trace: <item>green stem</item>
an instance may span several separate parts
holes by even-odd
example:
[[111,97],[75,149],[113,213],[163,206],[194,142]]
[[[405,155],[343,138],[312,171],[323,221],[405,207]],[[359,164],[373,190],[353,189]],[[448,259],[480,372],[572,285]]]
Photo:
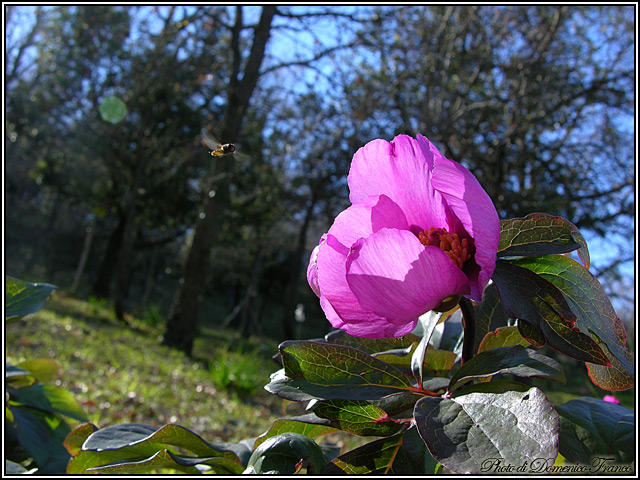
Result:
[[464,331],[463,346],[461,365],[472,358],[475,353],[475,349],[476,323],[475,314],[471,300],[463,296],[460,301],[460,307],[462,315],[462,323]]

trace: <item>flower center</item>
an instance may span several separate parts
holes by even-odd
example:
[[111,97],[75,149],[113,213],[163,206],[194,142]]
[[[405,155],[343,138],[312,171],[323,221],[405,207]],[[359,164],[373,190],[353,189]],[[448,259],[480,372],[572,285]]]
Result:
[[449,257],[458,268],[462,268],[464,262],[472,257],[469,252],[468,241],[467,239],[460,240],[457,234],[448,232],[446,229],[430,227],[429,230],[419,232],[418,237],[421,243],[426,246],[438,246]]

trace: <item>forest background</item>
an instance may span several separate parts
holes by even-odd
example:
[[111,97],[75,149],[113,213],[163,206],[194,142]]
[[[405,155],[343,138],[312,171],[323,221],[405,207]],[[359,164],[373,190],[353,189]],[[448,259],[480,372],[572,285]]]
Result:
[[[82,298],[106,299],[123,325],[130,326],[132,315],[155,320],[165,332],[158,341],[189,354],[201,328],[232,329],[244,338],[254,335],[275,340],[321,337],[330,327],[304,277],[309,254],[336,215],[349,204],[346,177],[353,153],[368,141],[401,133],[426,135],[447,156],[472,170],[504,219],[540,211],[568,218],[585,234],[593,256],[591,270],[603,285],[634,339],[635,273],[635,55],[636,10],[634,6],[405,6],[401,7],[279,6],[5,6],[4,238],[5,274],[31,281],[51,283]],[[202,127],[225,143],[236,143],[238,156],[213,158],[201,142]],[[124,103],[126,114],[121,120],[108,117],[105,108],[115,97]]]

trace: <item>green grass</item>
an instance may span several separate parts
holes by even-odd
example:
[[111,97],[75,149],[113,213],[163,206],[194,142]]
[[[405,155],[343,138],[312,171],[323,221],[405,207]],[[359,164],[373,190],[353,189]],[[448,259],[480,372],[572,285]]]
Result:
[[160,426],[169,423],[176,423],[190,429],[209,441],[236,441],[257,436],[266,431],[276,417],[282,416],[283,402],[262,389],[269,380],[269,374],[280,367],[270,358],[277,350],[276,343],[255,339],[245,341],[235,338],[233,332],[206,331],[194,344],[194,359],[160,344],[161,324],[150,322],[147,314],[142,318],[128,318],[131,329],[117,322],[108,303],[95,300],[82,301],[54,291],[44,309],[6,327],[6,360],[14,364],[27,359],[52,358],[60,364],[60,377],[56,384],[72,392],[92,422],[102,428],[109,425],[134,422]]

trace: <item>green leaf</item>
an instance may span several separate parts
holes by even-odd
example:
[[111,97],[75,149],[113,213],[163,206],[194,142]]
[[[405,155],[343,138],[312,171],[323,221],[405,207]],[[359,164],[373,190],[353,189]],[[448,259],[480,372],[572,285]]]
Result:
[[497,257],[535,256],[567,253],[579,249],[578,253],[587,268],[589,268],[589,256],[587,244],[575,225],[563,218],[542,213],[532,213],[523,218],[504,220],[500,222],[501,231]]
[[535,326],[523,319],[519,318],[517,321],[517,327],[518,331],[523,338],[531,344],[537,347],[541,347],[545,345],[547,341],[541,329]]
[[457,473],[481,474],[488,460],[499,460],[504,465],[508,464],[518,466],[539,458],[556,458],[558,450],[559,417],[543,393],[538,388],[531,388],[525,392],[513,391],[502,393],[472,393],[451,398],[425,397],[417,402],[414,412],[417,428],[433,457],[446,468]]
[[[493,278],[498,288],[504,309],[511,317],[525,320],[542,331],[549,346],[581,361],[611,365],[605,354],[595,341],[588,335],[575,329],[576,316],[570,307],[562,292],[548,280],[530,270],[512,262],[504,261],[497,261]],[[535,262],[544,257],[536,257],[532,259],[525,259]],[[562,256],[553,256],[557,258],[567,258]]]
[[10,277],[5,277],[5,319],[16,319],[39,311],[44,305],[49,295],[56,287],[48,284],[34,283],[29,283]]
[[425,444],[419,436],[416,428],[412,427],[405,431],[396,435],[371,442],[346,453],[340,456],[325,466],[321,473],[325,475],[342,475],[346,474],[365,475],[400,475],[413,476],[436,473],[437,463],[425,448]]
[[422,327],[423,332],[423,336],[416,348],[411,358],[411,369],[418,385],[422,385],[424,377],[423,375],[425,359],[429,344],[430,339],[435,329],[443,315],[441,312],[430,311],[419,317],[419,322]]
[[517,392],[527,392],[532,386],[512,381],[504,380],[493,380],[486,382],[466,385],[458,389],[450,395],[456,397],[466,395],[472,393],[492,393],[499,394],[512,391]]
[[363,337],[354,337],[341,330],[337,330],[326,334],[325,339],[330,344],[349,346],[355,348],[369,354],[377,354],[384,352],[410,347],[420,341],[420,337],[413,334],[408,334],[404,336],[395,338],[383,338],[375,339]]
[[[217,474],[236,475],[240,473],[242,469],[238,469],[238,464],[228,459],[216,457],[210,458],[186,458],[166,450],[161,450],[150,457],[140,461],[124,461],[114,464],[90,468],[86,471],[90,473],[111,474],[125,474],[132,475],[146,473],[155,473],[155,471],[162,469],[169,469],[181,471],[187,474],[196,475],[204,472]],[[206,466],[209,468],[196,468],[196,466]]]
[[290,475],[298,472],[305,465],[309,474],[318,473],[322,467],[327,461],[320,447],[309,437],[295,433],[288,432],[268,439],[256,448],[249,460],[247,468],[243,473],[248,474],[267,474]]
[[21,377],[28,376],[29,372],[16,366],[7,363],[5,369],[5,378],[7,379],[15,377]]
[[391,474],[393,465],[401,449],[403,434],[398,434],[393,436],[375,441],[353,450],[335,459],[330,463],[325,466],[321,473],[324,475],[341,475],[345,474],[366,475],[376,475]]
[[403,428],[404,423],[393,420],[384,410],[365,401],[335,399],[320,401],[314,405],[313,411],[318,417],[327,419],[331,421],[331,425],[339,429],[356,435],[365,436],[390,436],[399,432]]
[[516,345],[509,347],[501,347],[488,350],[473,357],[459,368],[451,380],[449,391],[452,391],[470,379],[479,378],[501,374],[510,374],[522,377],[535,377],[548,379],[562,383],[567,383],[562,366],[554,360],[521,345]]
[[[430,347],[425,353],[423,371],[426,375],[442,377],[446,377],[453,366],[457,358],[456,354],[450,351],[444,350],[438,350]],[[402,370],[411,371],[412,356],[415,351],[418,344],[414,343],[412,346],[402,349],[372,354],[377,359],[383,361]]]
[[527,348],[530,344],[520,333],[517,326],[512,326],[510,327],[505,327],[497,328],[495,331],[487,333],[483,340],[480,343],[478,350],[478,354],[494,348],[514,346],[515,345],[520,345]]
[[514,263],[531,271],[553,284],[564,296],[577,319],[571,328],[590,335],[606,356],[612,367],[588,364],[587,366],[590,376],[596,385],[608,390],[622,390],[633,387],[635,371],[633,354],[626,345],[626,334],[624,326],[615,311],[601,285],[595,277],[577,262],[567,257],[554,255],[528,259],[521,259]]
[[495,283],[491,282],[486,288],[483,294],[483,298],[481,303],[474,306],[474,310],[476,318],[476,333],[474,345],[480,345],[483,340],[488,333],[501,327],[505,327],[509,325],[509,318],[503,309],[497,287]]
[[5,380],[6,378],[7,391],[12,394],[15,390],[23,388],[37,383],[37,380],[27,371],[7,363],[5,370]]
[[595,457],[613,458],[614,463],[630,464],[634,462],[636,457],[635,440],[635,416],[633,411],[612,403],[592,398],[582,397],[557,406],[556,409],[560,416],[561,423],[559,451],[568,461],[580,464],[590,465]]
[[[411,410],[412,411],[415,404],[418,399],[422,398],[422,395],[406,392],[402,392],[383,397],[376,400],[371,400],[368,402],[383,410],[390,416],[395,416]],[[442,385],[432,385],[436,383],[429,380],[424,383],[424,388],[428,390],[435,391],[440,389],[443,390],[448,386],[449,381],[448,379],[436,378],[437,381],[442,381]]]
[[76,428],[68,434],[64,441],[64,445],[68,452],[73,456],[77,455],[81,450],[82,446],[88,437],[93,433],[98,430],[97,426],[91,423],[86,423]]
[[442,350],[429,349],[426,353],[424,361],[424,371],[431,376],[442,377],[446,377],[449,373],[456,361],[457,355],[453,352]]
[[321,419],[314,414],[308,414],[303,416],[281,419],[277,419],[266,433],[257,438],[254,445],[254,449],[259,447],[264,441],[270,438],[286,432],[296,433],[302,435],[312,438],[316,438],[327,434],[336,432],[338,430],[330,425],[326,419]]
[[[439,323],[436,327],[430,339],[430,348],[453,351],[453,352],[461,356],[464,334],[461,321],[462,315],[460,310],[457,311],[448,316],[446,321]],[[455,315],[460,321],[447,321]],[[419,322],[416,328],[420,327]]]
[[127,113],[126,103],[114,96],[104,98],[99,107],[101,117],[106,121],[114,124],[118,123],[124,119]]
[[70,392],[54,385],[49,385],[37,384],[13,391],[11,394],[14,400],[24,405],[30,406],[46,412],[57,413],[82,421],[87,421],[86,415]]
[[624,357],[625,361],[624,364],[618,360],[618,358],[611,355],[609,349],[606,349],[605,352],[610,355],[612,367],[608,368],[603,366],[590,363],[586,364],[587,369],[589,376],[593,383],[603,389],[611,391],[618,391],[633,388],[635,384],[635,376],[624,366],[634,361],[633,353],[627,349]]
[[338,398],[356,400],[374,399],[400,391],[414,391],[409,379],[401,371],[390,365],[351,347],[308,341],[285,341],[279,347],[284,368],[272,375],[271,381],[264,389],[283,398],[295,401],[304,401],[314,399],[334,399]]
[[63,445],[64,439],[71,430],[61,417],[50,413],[44,412],[27,407],[11,406],[10,408],[13,415],[19,442],[34,459],[38,466],[38,473],[47,474],[60,474],[65,473],[65,469],[70,457]]
[[82,451],[72,458],[67,469],[68,474],[79,474],[84,473],[91,468],[123,461],[145,461],[161,450],[169,450],[177,454],[176,447],[190,452],[200,458],[219,458],[226,459],[237,464],[237,473],[243,471],[240,456],[249,454],[249,449],[244,445],[227,443],[215,444],[210,444],[194,433],[184,427],[171,424],[159,428],[142,424],[124,424],[107,427],[97,431],[89,436],[82,446]]
[[22,362],[17,365],[20,369],[24,369],[40,383],[46,383],[54,380],[57,376],[60,366],[57,361],[50,359],[31,359]]
[[19,464],[6,459],[5,460],[5,473],[8,475],[16,475],[25,474],[29,473],[26,468]]

